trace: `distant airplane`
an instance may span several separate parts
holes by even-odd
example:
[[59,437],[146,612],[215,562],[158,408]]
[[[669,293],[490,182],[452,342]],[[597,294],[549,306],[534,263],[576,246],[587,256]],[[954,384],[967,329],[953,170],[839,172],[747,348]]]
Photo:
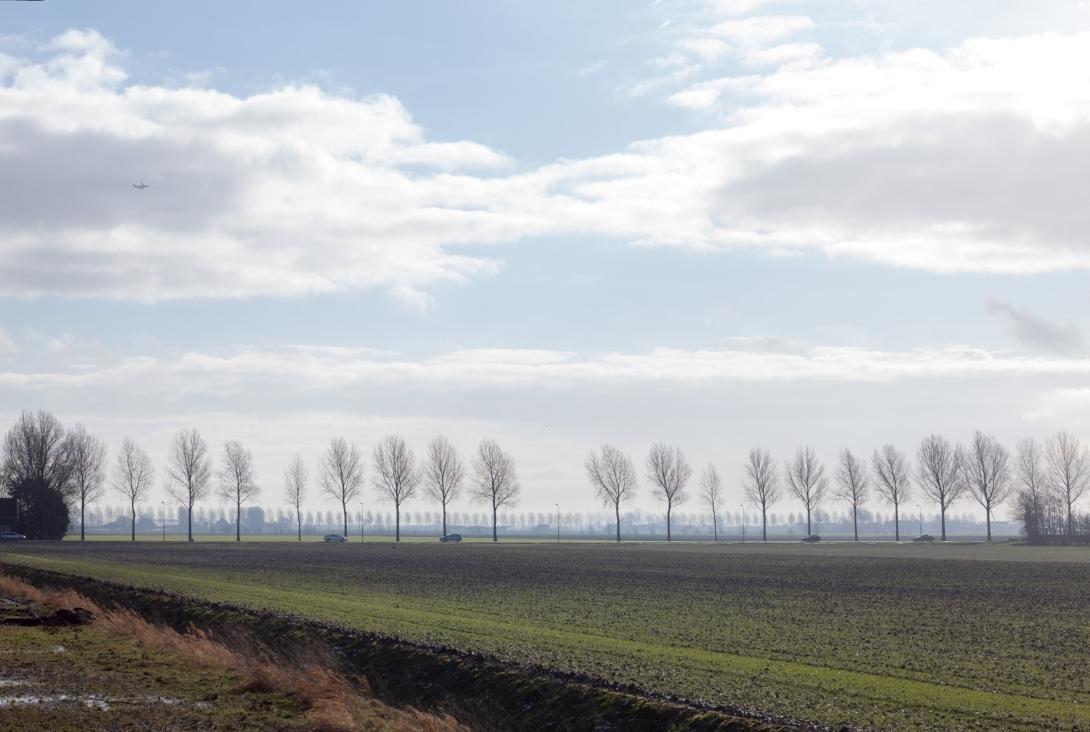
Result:
[[132,184],[132,185],[135,189],[142,190],[148,188],[149,186],[145,184],[144,184],[142,180],[139,184]]

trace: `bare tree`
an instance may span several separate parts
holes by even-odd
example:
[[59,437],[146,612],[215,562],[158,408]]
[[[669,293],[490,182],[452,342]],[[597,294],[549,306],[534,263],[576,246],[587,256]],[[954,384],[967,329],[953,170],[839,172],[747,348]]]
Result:
[[338,437],[332,439],[329,447],[323,457],[321,481],[324,492],[341,504],[344,523],[344,536],[348,538],[348,504],[359,496],[363,481],[363,466],[361,454],[357,446],[346,442],[343,438]]
[[373,448],[373,458],[375,473],[373,480],[376,487],[384,497],[395,504],[395,541],[400,542],[400,509],[402,504],[414,495],[421,479],[414,453],[401,436],[389,435]]
[[818,460],[812,448],[806,447],[799,447],[796,451],[795,457],[784,466],[789,490],[803,505],[806,511],[807,521],[807,534],[812,534],[811,519],[813,511],[819,507],[825,496],[828,488],[828,482],[824,474],[824,467]]
[[32,412],[24,411],[10,430],[5,434],[0,462],[0,488],[16,501],[21,522],[27,535],[35,539],[62,538],[68,526],[68,506],[72,496],[71,463],[69,458],[64,428],[53,414],[45,411]]
[[175,500],[187,508],[187,541],[193,542],[192,526],[194,505],[206,497],[212,475],[211,461],[207,454],[207,445],[196,429],[183,429],[176,434],[171,444],[168,460],[166,490]]
[[115,467],[113,484],[115,489],[128,499],[131,513],[131,540],[135,541],[136,508],[138,501],[145,498],[152,486],[154,478],[154,469],[148,455],[129,438],[125,438],[122,443]]
[[722,481],[719,473],[714,464],[708,462],[701,476],[701,498],[711,512],[713,520],[713,533],[714,541],[718,541],[717,524],[717,517],[723,501],[722,488]]
[[621,540],[620,506],[624,501],[633,499],[637,486],[636,471],[630,459],[619,449],[609,445],[603,445],[599,454],[591,453],[584,464],[588,478],[594,487],[597,497],[603,505],[612,506],[615,512],[616,542]]
[[939,435],[931,435],[922,441],[917,453],[917,479],[923,494],[939,505],[941,521],[941,540],[946,541],[945,514],[950,505],[960,496],[965,486],[963,473],[964,453],[960,446],[953,446],[946,438]]
[[492,439],[484,439],[479,445],[473,464],[475,482],[472,493],[475,500],[490,504],[492,512],[493,534],[493,541],[498,542],[497,520],[498,510],[506,506],[512,506],[516,503],[520,490],[512,458]]
[[966,486],[974,498],[986,511],[987,542],[992,541],[990,522],[994,509],[1006,501],[1011,491],[1011,480],[1010,459],[1008,450],[993,437],[978,430],[973,434],[968,451],[965,457],[964,470]]
[[255,481],[252,453],[236,440],[226,441],[221,459],[220,482],[220,493],[223,498],[232,502],[236,509],[236,543],[241,541],[241,506],[258,495],[259,489]]
[[1027,536],[1032,540],[1037,536],[1042,512],[1048,500],[1048,477],[1043,450],[1035,439],[1030,437],[1019,440],[1017,447],[1017,456],[1015,466],[1015,472],[1021,487],[1019,495]]
[[743,485],[746,497],[751,503],[760,508],[762,516],[762,540],[767,542],[767,511],[781,498],[781,491],[775,466],[768,450],[753,447],[749,452],[745,468],[745,474]]
[[85,541],[85,526],[86,506],[100,498],[103,492],[104,470],[106,447],[103,442],[86,431],[82,424],[77,424],[68,434],[65,441],[70,468],[73,498],[78,501],[80,514],[80,540]]
[[689,498],[684,489],[692,473],[691,469],[679,447],[668,447],[662,443],[656,443],[650,450],[647,460],[648,477],[655,487],[657,497],[667,504],[667,540],[672,541],[671,527],[672,511],[675,506],[680,505]]
[[461,457],[454,446],[442,435],[432,440],[428,447],[424,466],[425,490],[428,496],[442,505],[442,534],[447,535],[447,507],[458,495],[464,476],[464,465]]
[[308,472],[302,459],[299,454],[294,454],[285,471],[284,477],[285,483],[285,495],[289,503],[295,511],[297,523],[297,533],[298,541],[301,542],[302,508],[305,496],[307,482],[309,478]]
[[1070,537],[1074,532],[1073,505],[1084,495],[1090,482],[1090,459],[1085,448],[1075,436],[1065,432],[1059,432],[1049,440],[1046,451],[1049,479],[1052,490],[1065,506],[1067,521],[1067,532]]
[[858,458],[847,448],[843,448],[840,453],[838,469],[835,477],[838,485],[837,496],[851,505],[853,523],[854,541],[858,541],[858,511],[860,507],[866,500],[869,483],[869,478],[865,461]]
[[895,540],[900,541],[899,528],[899,508],[901,504],[908,500],[911,493],[910,472],[906,456],[892,445],[888,443],[879,450],[875,450],[872,459],[873,470],[876,477],[875,487],[879,494],[894,506],[895,530]]

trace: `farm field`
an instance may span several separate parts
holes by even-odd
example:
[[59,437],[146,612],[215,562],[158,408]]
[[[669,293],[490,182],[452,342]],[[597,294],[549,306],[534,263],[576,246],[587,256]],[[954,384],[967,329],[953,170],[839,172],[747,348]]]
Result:
[[826,724],[895,729],[949,728],[1028,729],[1090,727],[1090,550],[1075,548],[1040,549],[1015,545],[779,544],[520,544],[443,546],[436,543],[318,545],[276,542],[232,544],[132,544],[101,542],[0,545],[0,562],[83,575],[334,622],[341,625],[634,684],[648,690]]

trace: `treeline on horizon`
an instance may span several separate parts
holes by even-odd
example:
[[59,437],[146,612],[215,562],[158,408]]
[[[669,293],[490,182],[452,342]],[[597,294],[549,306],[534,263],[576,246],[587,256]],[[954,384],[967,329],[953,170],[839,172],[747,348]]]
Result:
[[[806,516],[806,534],[812,533],[812,518],[831,499],[846,505],[857,541],[860,514],[873,494],[893,509],[896,540],[900,540],[900,512],[917,491],[938,509],[942,540],[946,539],[947,514],[953,502],[968,493],[984,510],[988,542],[995,509],[1012,502],[1027,539],[1038,543],[1090,541],[1090,515],[1075,510],[1090,485],[1090,451],[1073,435],[1060,431],[1042,443],[1030,437],[1019,440],[1013,453],[990,435],[977,430],[964,446],[938,434],[925,437],[917,447],[914,467],[905,453],[888,444],[873,451],[869,461],[844,447],[830,476],[812,448],[802,446],[780,466],[765,448],[751,448],[742,470],[745,498],[761,515],[761,538],[767,541],[768,513],[787,496],[799,501]],[[135,541],[138,503],[147,498],[157,474],[150,458],[134,440],[125,437],[109,468],[105,443],[80,425],[67,430],[51,412],[24,411],[5,435],[0,453],[0,492],[16,499],[20,531],[32,539],[61,539],[77,510],[83,540],[87,507],[111,488],[126,498],[131,514],[131,538]],[[443,435],[431,440],[420,459],[403,438],[392,434],[373,446],[370,464],[373,485],[380,499],[393,505],[395,541],[400,539],[402,505],[421,493],[442,508],[442,531],[446,535],[448,506],[465,492],[491,514],[492,539],[497,542],[499,512],[517,504],[522,492],[513,457],[493,439],[483,438],[468,461]],[[239,440],[226,440],[216,459],[196,428],[178,430],[170,443],[162,485],[182,510],[192,542],[194,508],[215,492],[234,507],[236,540],[241,540],[242,509],[259,495],[252,454]],[[621,541],[621,508],[635,497],[640,483],[634,461],[620,449],[606,444],[588,456],[583,466],[596,498],[614,514],[617,541]],[[364,494],[365,459],[358,445],[336,436],[321,456],[317,484],[321,492],[340,504],[344,535],[348,536],[350,507]],[[693,471],[680,447],[658,443],[649,448],[644,471],[653,495],[665,504],[666,538],[671,541],[673,512],[688,501]],[[310,471],[297,453],[284,471],[284,495],[293,512],[300,541],[311,482]],[[698,479],[699,500],[709,513],[716,539],[725,500],[721,472],[709,462]]]

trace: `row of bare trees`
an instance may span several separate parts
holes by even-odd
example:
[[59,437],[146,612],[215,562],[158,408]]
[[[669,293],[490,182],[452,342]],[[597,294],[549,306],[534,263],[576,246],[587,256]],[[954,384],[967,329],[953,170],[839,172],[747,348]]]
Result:
[[[427,496],[442,506],[443,534],[447,533],[447,507],[461,492],[466,476],[466,461],[445,436],[439,436],[430,442],[422,459],[418,460],[413,450],[402,437],[391,434],[374,446],[372,454],[373,485],[381,497],[395,506],[395,542],[400,540],[401,506],[414,497],[422,485]],[[512,457],[493,439],[483,439],[470,462],[470,495],[475,501],[488,504],[492,512],[493,542],[498,540],[498,514],[501,509],[515,505],[521,490]],[[362,453],[356,445],[339,437],[333,439],[320,460],[319,485],[324,493],[339,503],[344,521],[344,534],[348,535],[348,508],[362,496],[365,466]],[[294,455],[285,473],[286,495],[296,514],[298,534],[301,540],[302,514],[309,477],[307,469],[299,455]]]
[[[108,485],[125,497],[131,512],[131,537],[134,541],[138,504],[146,500],[155,483],[155,469],[147,453],[130,438],[125,438],[116,456],[111,482],[107,483],[106,444],[79,425],[67,432],[56,417],[47,412],[24,412],[5,436],[0,455],[0,489],[18,499],[21,513],[34,523],[34,538],[62,537],[69,522],[69,505],[79,506],[81,539],[85,539],[85,508],[102,497]],[[209,497],[214,488],[235,507],[236,540],[241,540],[241,509],[259,494],[252,453],[238,439],[225,442],[217,464],[197,429],[183,429],[175,434],[169,446],[164,481],[166,492],[185,509],[188,541],[193,541],[192,519],[196,505]],[[395,539],[400,540],[400,508],[423,486],[426,495],[442,505],[444,535],[448,506],[461,492],[467,476],[467,462],[445,436],[433,439],[420,461],[402,436],[390,435],[374,446],[372,456],[373,483],[380,496],[395,506]],[[491,438],[480,442],[468,466],[471,498],[491,508],[494,540],[498,540],[498,513],[517,502],[520,489],[513,458]],[[364,484],[365,461],[359,447],[339,437],[332,440],[321,458],[319,478],[322,491],[340,504],[347,536],[349,506],[361,497]],[[300,540],[309,473],[300,455],[294,455],[285,472],[286,497],[295,511]],[[38,523],[48,520],[50,528],[38,528]]]
[[[873,492],[893,507],[895,531],[898,541],[901,508],[916,490],[939,508],[942,540],[946,539],[946,513],[954,502],[967,493],[984,509],[989,542],[994,511],[1015,496],[1029,538],[1074,537],[1079,520],[1074,508],[1090,487],[1090,454],[1075,436],[1061,431],[1041,444],[1029,437],[1018,442],[1014,455],[992,436],[977,430],[964,446],[939,435],[926,436],[916,450],[914,470],[906,454],[887,444],[873,452],[869,461],[844,447],[831,480],[811,447],[802,446],[779,468],[767,449],[751,448],[743,467],[742,487],[747,500],[762,513],[762,538],[767,540],[768,511],[788,494],[804,506],[808,534],[815,511],[830,498],[849,504],[857,541],[859,512]],[[80,511],[82,540],[86,506],[101,497],[107,485],[105,444],[80,425],[67,431],[51,413],[27,411],[6,434],[0,450],[0,488],[16,498],[36,537],[64,533],[71,505]],[[460,495],[468,476],[470,498],[491,508],[494,540],[498,540],[498,512],[516,504],[521,490],[512,457],[492,439],[482,440],[468,463],[444,436],[433,439],[420,460],[402,437],[391,434],[372,447],[372,482],[380,497],[395,507],[395,539],[400,540],[401,507],[421,490],[442,507],[444,535],[448,505]],[[217,461],[196,429],[184,429],[175,434],[169,448],[164,482],[167,493],[187,510],[187,538],[192,541],[192,511],[214,488],[235,507],[236,540],[240,540],[242,507],[259,495],[252,453],[237,439],[225,442]],[[612,508],[620,541],[621,505],[635,498],[640,480],[634,463],[621,449],[607,444],[586,458],[585,472],[601,503]],[[320,459],[319,484],[323,493],[340,503],[347,536],[349,508],[363,495],[365,460],[359,447],[339,437],[332,440]],[[672,540],[672,514],[690,498],[686,490],[694,472],[679,447],[656,443],[647,454],[644,471],[655,496],[666,505],[667,541]],[[109,486],[126,497],[132,516],[132,537],[135,541],[136,507],[154,487],[155,469],[147,454],[132,439],[124,438],[116,457]],[[284,473],[286,497],[295,510],[299,538],[310,473],[300,457],[295,454]],[[717,467],[710,462],[700,475],[700,499],[711,512],[714,537],[718,540],[718,519],[724,500],[724,483]]]
[[[1090,454],[1076,437],[1061,431],[1041,445],[1031,438],[1019,441],[1016,456],[990,435],[977,430],[966,445],[955,444],[939,434],[923,438],[917,450],[914,472],[905,453],[888,444],[874,451],[869,462],[847,448],[841,449],[831,484],[812,447],[800,446],[779,472],[768,450],[751,448],[743,469],[742,487],[747,500],[762,513],[762,539],[767,540],[767,512],[788,493],[803,505],[808,535],[812,532],[812,515],[829,497],[848,503],[853,521],[854,540],[858,541],[858,514],[873,490],[894,509],[895,539],[900,540],[899,524],[901,508],[917,487],[924,498],[938,505],[942,540],[946,541],[946,514],[953,502],[967,493],[985,510],[987,541],[992,540],[991,523],[996,510],[1016,494],[1029,537],[1054,535],[1058,530],[1070,537],[1075,533],[1076,518],[1073,507],[1090,485]],[[585,472],[601,503],[612,508],[616,519],[616,540],[620,541],[621,504],[634,498],[639,484],[635,464],[622,450],[606,444],[585,460]],[[689,499],[685,489],[693,473],[680,448],[656,443],[646,457],[646,474],[654,494],[666,507],[667,541],[671,540],[671,516],[675,508]],[[723,482],[716,465],[709,463],[700,475],[701,501],[711,512],[714,536],[718,540],[718,515],[723,502]]]
[[[154,484],[155,469],[147,453],[128,437],[123,440],[108,481],[107,446],[80,424],[67,431],[53,414],[43,411],[36,412],[25,411],[5,436],[2,453],[2,488],[19,502],[20,513],[34,538],[61,538],[67,529],[71,506],[79,510],[81,540],[85,539],[86,507],[101,498],[109,486],[126,498],[131,514],[131,538],[135,541],[136,505],[146,499]],[[172,441],[168,457],[165,486],[170,495],[184,505],[192,516],[193,506],[207,495],[213,480],[213,465],[204,441],[196,430],[181,430]],[[218,474],[221,495],[231,499],[236,507],[236,518],[240,516],[242,505],[257,495],[252,456],[238,441],[228,441],[224,446]],[[192,540],[191,520],[188,539]]]

